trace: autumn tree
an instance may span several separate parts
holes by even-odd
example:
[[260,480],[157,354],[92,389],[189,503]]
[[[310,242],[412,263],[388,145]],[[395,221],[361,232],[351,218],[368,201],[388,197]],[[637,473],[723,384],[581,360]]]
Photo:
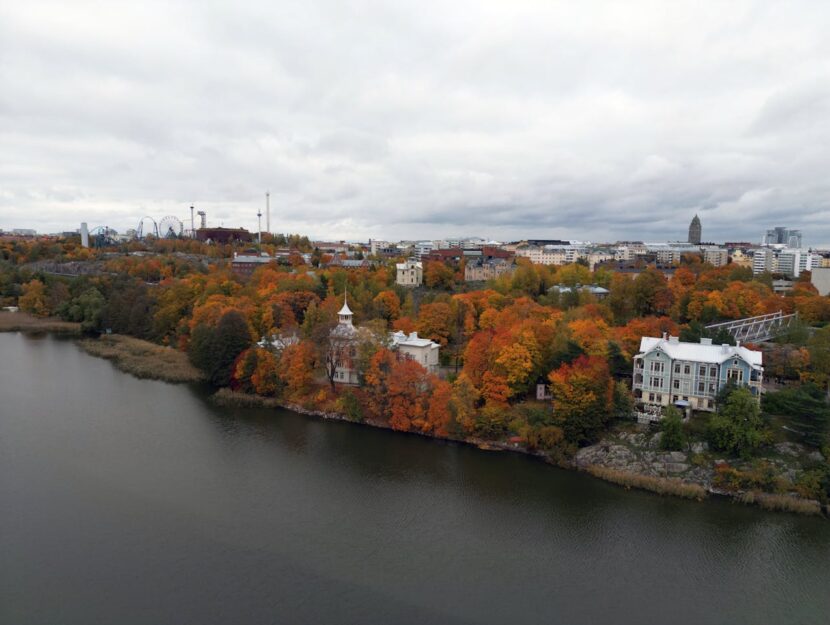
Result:
[[21,310],[38,317],[47,317],[50,312],[47,306],[47,298],[46,289],[44,283],[37,279],[34,279],[23,286],[23,294],[19,297],[18,304]]
[[251,378],[256,368],[258,360],[257,348],[249,348],[242,352],[237,358],[231,379],[230,385],[233,390],[245,393],[254,393],[255,389],[252,383]]
[[553,400],[555,421],[563,430],[567,440],[580,445],[593,442],[603,427],[613,415],[615,386],[609,372],[606,360],[600,357],[582,355],[571,364],[564,364],[550,374],[549,378]]
[[424,425],[428,412],[427,401],[431,387],[429,374],[420,364],[413,360],[405,358],[393,363],[387,378],[387,388],[389,407],[389,423],[393,429],[407,431],[415,424]]
[[256,366],[250,378],[251,383],[254,389],[257,394],[270,397],[279,395],[283,384],[279,374],[279,363],[276,357],[272,352],[262,349],[257,350]]
[[502,375],[510,389],[509,396],[514,396],[526,390],[532,375],[539,364],[541,357],[539,345],[533,333],[529,328],[511,333],[509,341],[506,345],[500,347],[494,363],[494,370]]
[[400,300],[394,291],[386,290],[380,292],[372,301],[378,316],[386,321],[388,327],[400,314]]
[[289,345],[284,349],[278,364],[278,373],[281,380],[285,383],[287,392],[294,398],[299,398],[308,392],[311,388],[314,380],[315,356],[315,350],[311,341],[303,340],[297,343]]
[[437,302],[430,304],[425,304],[421,306],[419,313],[417,328],[420,336],[431,339],[444,347],[448,344],[450,333],[450,323],[452,312],[450,305],[443,302]]
[[452,411],[453,391],[452,385],[448,382],[444,380],[434,379],[433,384],[432,391],[429,398],[426,419],[421,427],[422,432],[433,434],[437,436],[444,437],[448,436],[450,423],[453,417]]
[[451,289],[454,283],[455,275],[454,270],[446,264],[440,261],[427,261],[424,267],[424,283],[427,287],[435,289]]
[[455,381],[452,386],[452,393],[451,408],[454,414],[455,420],[465,433],[470,434],[473,430],[476,416],[477,406],[480,396],[479,392],[466,373],[462,372]]
[[365,380],[368,393],[368,402],[371,410],[377,417],[386,417],[388,413],[389,402],[388,387],[389,377],[396,360],[395,353],[383,347],[372,356],[369,367],[365,375]]
[[641,316],[667,314],[671,309],[673,302],[673,296],[665,276],[662,272],[650,266],[634,279],[634,311]]

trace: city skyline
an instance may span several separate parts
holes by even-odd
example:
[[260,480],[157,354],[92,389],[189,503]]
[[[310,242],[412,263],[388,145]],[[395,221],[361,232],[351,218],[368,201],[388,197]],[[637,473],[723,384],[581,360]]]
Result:
[[49,231],[75,230],[81,221],[125,231],[145,215],[189,218],[190,203],[207,212],[210,224],[255,229],[266,191],[271,191],[272,230],[332,239],[432,239],[468,233],[508,241],[528,236],[586,240],[685,240],[688,220],[699,214],[707,241],[758,240],[765,230],[782,224],[805,232],[805,245],[830,246],[830,193],[824,172],[830,141],[830,90],[826,89],[830,47],[824,37],[830,11],[819,4],[748,2],[706,7],[677,3],[667,10],[644,4],[572,6],[543,3],[438,6],[369,4],[355,9],[337,3],[253,4],[230,11],[196,4],[112,7],[48,4],[6,6],[0,12],[0,72],[7,87],[0,96],[0,120],[6,148],[0,158],[0,227]]

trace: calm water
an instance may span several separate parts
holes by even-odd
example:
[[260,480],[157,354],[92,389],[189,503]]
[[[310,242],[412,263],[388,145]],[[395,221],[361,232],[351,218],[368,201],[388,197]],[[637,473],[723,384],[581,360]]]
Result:
[[68,341],[0,333],[0,620],[3,624],[418,623],[727,623],[830,623],[830,522],[761,511],[724,502],[689,503],[621,489],[519,456],[491,453],[347,424],[323,422],[285,412],[219,409],[206,402],[200,390],[135,379],[83,353]]

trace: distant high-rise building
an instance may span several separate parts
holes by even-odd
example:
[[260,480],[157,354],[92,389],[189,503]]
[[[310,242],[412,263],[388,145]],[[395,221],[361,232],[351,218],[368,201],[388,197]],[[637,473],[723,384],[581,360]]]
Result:
[[700,245],[702,232],[701,222],[698,216],[695,215],[689,227],[688,236],[688,242],[696,245]]
[[766,231],[763,240],[763,245],[782,245],[799,250],[802,246],[802,234],[800,230],[790,229],[783,227],[776,227]]

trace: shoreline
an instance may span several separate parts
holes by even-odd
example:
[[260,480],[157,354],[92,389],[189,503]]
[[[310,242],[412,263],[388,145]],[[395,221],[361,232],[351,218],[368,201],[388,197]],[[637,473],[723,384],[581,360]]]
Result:
[[[531,450],[517,443],[470,438],[458,439],[410,431],[404,433],[432,439],[472,446],[484,451],[511,452],[533,457],[563,469],[578,471],[627,489],[633,488],[664,496],[670,496],[699,501],[712,497],[728,498],[735,503],[758,506],[766,510],[792,512],[805,515],[830,517],[830,510],[817,501],[784,494],[767,493],[759,490],[729,491],[718,489],[709,484],[703,484],[674,477],[657,476],[617,469],[600,464],[579,462],[577,458],[565,461],[541,450]],[[150,379],[171,383],[196,383],[204,381],[204,376],[192,366],[184,352],[124,335],[103,335],[98,338],[86,338],[75,341],[79,348],[91,355],[109,360],[121,371],[141,379]],[[361,425],[398,432],[387,423],[370,419],[356,421],[341,413],[326,411],[279,399],[237,392],[227,388],[222,388],[207,396],[208,400],[222,406],[281,408],[307,416]],[[49,323],[35,324],[27,326],[28,331],[44,332]],[[58,322],[69,326],[76,325],[80,335],[80,324]],[[57,334],[72,333],[62,328]],[[8,315],[18,315],[21,313],[4,313]]]
[[64,336],[81,336],[81,323],[69,322],[52,317],[39,318],[23,312],[0,311],[0,332],[52,333]]
[[93,338],[77,339],[76,344],[87,354],[109,360],[121,371],[142,379],[149,379],[172,383],[195,383],[204,381],[204,375],[189,362],[186,354],[174,349],[125,335],[111,334]]
[[[564,469],[588,474],[597,479],[625,488],[645,491],[662,496],[668,496],[701,502],[710,497],[728,499],[735,503],[757,506],[765,510],[795,513],[810,516],[830,518],[830,512],[817,501],[787,495],[773,494],[755,490],[745,491],[726,491],[671,477],[660,477],[613,469],[599,465],[582,465],[574,461],[568,462],[556,461],[550,454],[506,442],[490,441],[472,438],[462,439],[439,437],[423,433],[410,431],[401,433],[476,447],[483,451],[511,452],[537,458],[548,464]],[[238,392],[223,387],[207,398],[219,406],[282,408],[302,415],[366,426],[398,432],[385,423],[369,420],[355,421],[340,413],[323,411],[276,399]]]

